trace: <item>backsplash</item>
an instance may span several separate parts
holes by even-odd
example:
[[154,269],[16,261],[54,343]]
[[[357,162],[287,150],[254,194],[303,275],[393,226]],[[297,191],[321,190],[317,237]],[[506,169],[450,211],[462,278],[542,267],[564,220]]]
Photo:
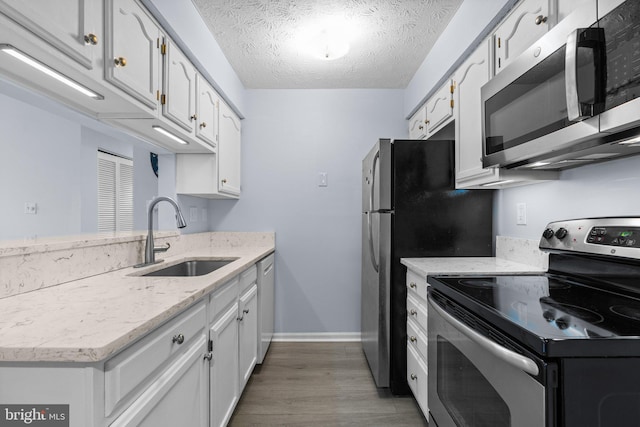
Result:
[[496,236],[496,257],[540,268],[548,269],[548,253],[544,252],[539,249],[539,240],[526,239],[503,236]]
[[[34,241],[14,242],[3,242],[0,246],[0,298],[3,298],[76,280],[119,269],[130,267],[141,262],[143,257],[146,233],[119,233],[111,235],[98,234],[75,237],[39,239]],[[180,255],[180,253],[209,247],[250,245],[254,246],[273,245],[275,237],[274,233],[246,232],[210,232],[182,235],[176,231],[154,233],[156,246],[172,245],[168,251],[158,255],[158,258]]]

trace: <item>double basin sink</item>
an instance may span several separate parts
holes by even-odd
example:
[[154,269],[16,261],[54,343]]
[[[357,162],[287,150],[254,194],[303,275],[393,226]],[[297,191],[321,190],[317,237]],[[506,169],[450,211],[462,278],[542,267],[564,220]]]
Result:
[[157,270],[140,275],[146,277],[150,276],[167,277],[189,277],[206,275],[238,259],[239,258],[228,258],[226,259],[214,259],[208,260],[198,259],[188,260]]

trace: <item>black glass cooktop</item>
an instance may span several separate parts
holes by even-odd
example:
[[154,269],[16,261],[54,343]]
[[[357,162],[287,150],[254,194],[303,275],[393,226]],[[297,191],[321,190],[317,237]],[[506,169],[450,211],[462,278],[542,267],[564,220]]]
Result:
[[556,275],[542,275],[520,276],[463,277],[439,276],[428,278],[433,288],[474,313],[542,356],[562,357],[567,356],[640,356],[640,294],[636,298],[624,292],[585,285],[570,278]]

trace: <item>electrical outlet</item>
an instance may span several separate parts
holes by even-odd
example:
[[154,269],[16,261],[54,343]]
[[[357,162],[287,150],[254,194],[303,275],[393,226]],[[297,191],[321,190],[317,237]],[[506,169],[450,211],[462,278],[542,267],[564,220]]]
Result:
[[516,224],[519,225],[526,225],[527,221],[526,214],[526,204],[524,203],[518,203],[516,206]]

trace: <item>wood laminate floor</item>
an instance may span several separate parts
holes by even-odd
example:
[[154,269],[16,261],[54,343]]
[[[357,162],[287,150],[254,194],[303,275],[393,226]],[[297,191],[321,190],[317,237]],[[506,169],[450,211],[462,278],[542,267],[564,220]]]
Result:
[[229,424],[235,426],[428,426],[426,421],[413,397],[395,397],[387,390],[380,390],[376,388],[368,368],[360,343],[289,343],[273,342],[263,364],[257,366],[246,387]]

